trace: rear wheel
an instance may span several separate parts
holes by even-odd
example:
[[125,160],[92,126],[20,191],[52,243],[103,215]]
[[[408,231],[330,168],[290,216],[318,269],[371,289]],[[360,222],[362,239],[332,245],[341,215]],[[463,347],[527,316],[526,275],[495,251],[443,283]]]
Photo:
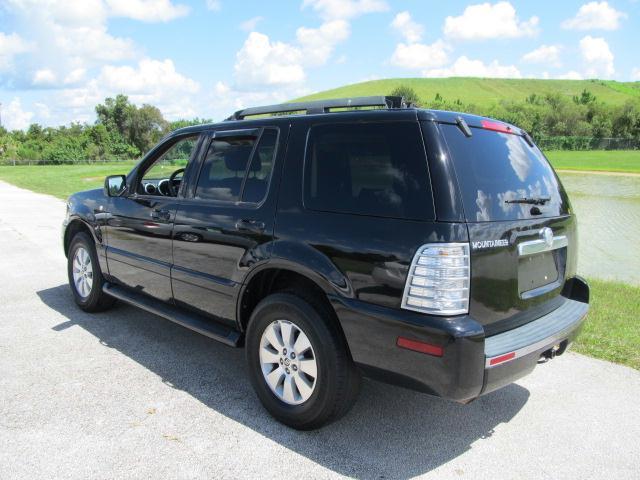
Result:
[[269,296],[259,303],[252,314],[247,332],[246,352],[252,384],[261,401],[270,414],[283,423],[297,429],[307,430],[318,428],[337,419],[347,412],[356,399],[359,386],[359,374],[350,358],[343,338],[328,313],[319,305],[314,305],[291,293],[277,293]]
[[68,254],[68,274],[69,282],[76,304],[85,311],[92,312],[104,310],[112,306],[116,299],[105,294],[102,289],[104,281],[92,239],[83,231],[74,236],[71,242]]

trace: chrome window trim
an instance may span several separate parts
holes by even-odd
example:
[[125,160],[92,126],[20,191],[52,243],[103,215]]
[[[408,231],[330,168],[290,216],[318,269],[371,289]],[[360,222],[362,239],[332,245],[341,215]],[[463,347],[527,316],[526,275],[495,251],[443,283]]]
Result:
[[518,252],[519,256],[525,256],[554,250],[568,246],[568,240],[565,235],[553,237],[553,241],[549,246],[544,239],[539,239],[518,243]]

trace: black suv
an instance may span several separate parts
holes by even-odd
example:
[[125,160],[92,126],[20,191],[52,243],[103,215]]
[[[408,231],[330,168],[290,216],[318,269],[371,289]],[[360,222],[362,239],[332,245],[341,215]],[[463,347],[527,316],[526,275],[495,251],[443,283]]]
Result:
[[472,115],[414,108],[397,97],[367,97],[251,108],[237,112],[224,122],[181,129],[167,136],[127,175],[107,177],[104,189],[73,194],[69,199],[63,235],[70,284],[77,304],[86,311],[105,309],[118,299],[154,313],[233,347],[245,346],[252,384],[266,409],[279,420],[297,429],[313,429],[342,416],[355,401],[361,374],[464,403],[521,378],[539,362],[563,353],[576,335],[588,310],[589,287],[576,273],[576,219],[560,181],[529,135],[515,126]]

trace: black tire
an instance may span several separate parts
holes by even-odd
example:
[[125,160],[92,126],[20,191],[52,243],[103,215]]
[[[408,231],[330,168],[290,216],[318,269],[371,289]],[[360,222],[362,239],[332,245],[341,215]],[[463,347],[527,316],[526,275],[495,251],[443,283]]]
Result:
[[[345,414],[351,408],[357,397],[360,384],[360,375],[349,355],[345,341],[333,316],[321,303],[303,299],[293,293],[276,293],[265,298],[256,307],[251,316],[246,335],[246,354],[251,382],[262,404],[271,415],[281,422],[295,429],[302,430],[316,429],[336,420]],[[261,338],[266,329],[276,320],[288,320],[301,329],[308,338],[314,351],[317,368],[316,384],[311,396],[301,404],[293,405],[284,402],[271,389],[264,378],[260,361]]]
[[[116,299],[104,293],[102,289],[104,282],[94,243],[89,235],[83,232],[79,232],[72,238],[68,253],[68,274],[69,284],[76,303],[81,309],[87,312],[96,312],[105,310],[111,307],[115,302]],[[79,292],[74,282],[73,269],[73,264],[76,253],[82,247],[89,255],[93,272],[92,275],[92,284],[89,295],[83,295]]]

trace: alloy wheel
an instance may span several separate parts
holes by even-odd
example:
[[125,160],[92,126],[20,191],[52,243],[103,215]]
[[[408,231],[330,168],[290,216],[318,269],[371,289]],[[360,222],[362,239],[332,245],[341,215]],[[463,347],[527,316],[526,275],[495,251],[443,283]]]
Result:
[[291,405],[298,405],[303,403],[311,397],[315,388],[318,376],[316,356],[308,337],[296,324],[287,320],[276,320],[267,326],[261,337],[259,354],[262,373],[267,384],[275,395],[282,401]]
[[91,293],[93,282],[93,269],[90,254],[84,247],[78,247],[74,254],[73,263],[72,265],[74,285],[77,293],[85,300]]

